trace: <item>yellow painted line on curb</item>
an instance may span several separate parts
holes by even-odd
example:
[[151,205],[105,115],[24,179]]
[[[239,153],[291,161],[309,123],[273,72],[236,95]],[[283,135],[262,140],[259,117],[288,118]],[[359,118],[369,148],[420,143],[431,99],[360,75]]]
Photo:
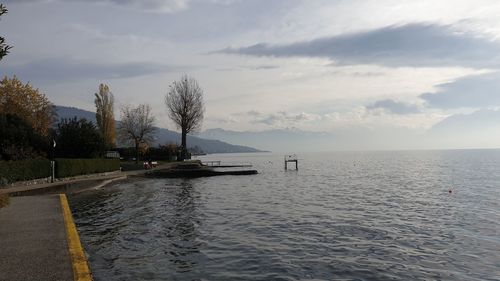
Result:
[[73,269],[74,277],[74,281],[92,281],[92,275],[87,261],[86,256],[83,250],[75,224],[73,220],[72,214],[65,194],[60,194],[60,199],[65,225],[66,231],[69,250]]

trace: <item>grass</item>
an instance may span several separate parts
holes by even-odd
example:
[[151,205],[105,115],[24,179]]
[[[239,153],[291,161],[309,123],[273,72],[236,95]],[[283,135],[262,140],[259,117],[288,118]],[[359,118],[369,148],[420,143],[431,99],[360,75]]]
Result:
[[10,202],[9,195],[7,194],[0,194],[0,208],[7,206]]
[[120,162],[120,166],[122,171],[127,171],[140,170],[144,169],[143,162],[140,162],[136,164],[135,161],[128,161],[126,162]]

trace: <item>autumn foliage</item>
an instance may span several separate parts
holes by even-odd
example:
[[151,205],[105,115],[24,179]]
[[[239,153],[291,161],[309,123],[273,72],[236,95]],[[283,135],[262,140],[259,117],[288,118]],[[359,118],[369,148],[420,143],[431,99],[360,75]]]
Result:
[[54,117],[53,106],[46,96],[37,89],[33,88],[29,83],[24,84],[15,76],[11,79],[4,77],[0,82],[0,113],[5,114],[10,114],[15,115],[21,118],[33,128],[35,132],[43,136],[47,136],[51,127]]
[[114,108],[114,99],[113,94],[109,91],[109,87],[104,84],[99,84],[99,92],[95,94],[96,116],[97,126],[102,136],[107,148],[111,148],[115,147],[116,139],[116,132],[113,106]]

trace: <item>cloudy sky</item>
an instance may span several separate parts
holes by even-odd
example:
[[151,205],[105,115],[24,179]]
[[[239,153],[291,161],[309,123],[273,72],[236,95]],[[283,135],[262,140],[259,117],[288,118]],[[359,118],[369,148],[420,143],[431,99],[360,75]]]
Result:
[[[159,126],[174,129],[167,117],[164,100],[169,84],[185,73],[196,78],[204,90],[206,105],[204,129],[217,128],[240,131],[260,131],[285,128],[318,132],[334,132],[354,128],[362,128],[368,131],[383,130],[388,138],[395,139],[389,132],[412,132],[424,134],[445,120],[459,116],[477,116],[486,111],[496,113],[500,103],[500,1],[383,1],[277,0],[273,1],[203,0],[3,0],[10,12],[0,20],[0,32],[14,48],[0,63],[0,74],[11,76],[15,74],[23,81],[29,81],[47,95],[53,103],[93,110],[93,95],[101,82],[108,84],[115,96],[118,111],[120,105],[146,103],[153,105]],[[500,136],[498,131],[485,143],[468,143],[470,147],[498,147]]]

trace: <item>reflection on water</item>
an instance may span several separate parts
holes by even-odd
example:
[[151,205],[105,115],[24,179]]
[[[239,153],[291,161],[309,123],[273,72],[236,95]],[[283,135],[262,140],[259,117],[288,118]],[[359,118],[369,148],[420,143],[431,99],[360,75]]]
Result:
[[82,233],[82,241],[88,245],[90,256],[89,260],[98,280],[142,279],[155,279],[159,276],[189,276],[192,271],[192,276],[197,276],[202,272],[197,269],[198,261],[203,258],[200,248],[202,242],[198,237],[198,229],[201,223],[198,212],[196,198],[197,194],[190,181],[182,180],[172,180],[164,181],[152,180],[140,181],[135,180],[123,184],[119,187],[112,187],[92,193],[84,193],[73,199],[78,203],[72,205],[75,218]]
[[253,176],[228,176],[185,180],[179,179],[137,179],[115,185],[99,191],[79,194],[70,198],[74,216],[96,280],[353,280],[500,280],[500,204],[498,188],[500,184],[500,151],[491,151],[348,153],[301,156],[301,170],[283,172],[282,156],[250,154],[236,156],[212,156],[219,160],[252,162],[261,174]]
[[197,228],[200,223],[196,216],[196,207],[193,195],[193,188],[189,181],[182,181],[178,186],[170,187],[170,191],[173,193],[172,208],[172,216],[167,216],[168,221],[166,223],[169,227],[166,237],[169,245],[166,247],[171,250],[166,252],[167,256],[177,272],[187,272],[195,270],[197,263],[195,257],[200,255],[199,243],[197,240]]

